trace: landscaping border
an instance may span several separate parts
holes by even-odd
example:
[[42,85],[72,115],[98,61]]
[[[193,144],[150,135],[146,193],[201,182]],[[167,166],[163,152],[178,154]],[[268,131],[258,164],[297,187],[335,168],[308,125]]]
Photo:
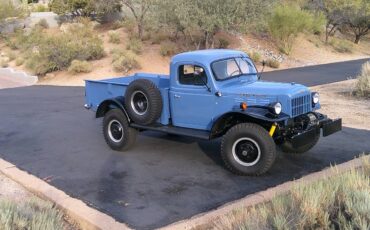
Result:
[[52,186],[41,179],[17,168],[16,166],[0,158],[0,172],[21,185],[29,191],[42,198],[50,201],[56,204],[57,208],[61,209],[65,214],[78,223],[81,229],[92,230],[102,229],[117,230],[131,229],[126,225],[118,222],[108,215],[88,206],[80,200],[71,197],[62,191]]
[[[41,179],[17,168],[16,166],[0,158],[0,172],[6,176],[20,184],[31,192],[40,197],[55,203],[57,207],[64,211],[67,215],[79,224],[82,229],[93,230],[99,229],[120,230],[130,229],[126,224],[118,222],[108,215],[101,212],[88,206],[80,200],[71,197],[62,191],[50,185]],[[245,197],[225,204],[216,209],[196,215],[190,218],[159,228],[162,230],[193,229],[212,222],[214,220],[234,210],[251,206],[270,200],[277,195],[287,193],[295,183],[312,183],[320,179],[327,178],[346,172],[352,169],[356,169],[362,166],[363,159],[357,158],[355,159],[335,166],[335,170],[329,167],[317,172],[304,176],[298,180],[286,182],[277,186]],[[369,158],[369,156],[364,157]]]
[[[270,200],[277,195],[283,194],[289,192],[294,184],[299,183],[312,183],[320,179],[329,178],[336,175],[341,174],[348,171],[352,169],[356,169],[362,166],[363,159],[358,158],[335,166],[335,170],[330,167],[324,169],[320,171],[309,174],[299,179],[293,181],[289,181],[272,188],[246,196],[246,197],[227,203],[213,210],[198,214],[188,219],[182,220],[161,228],[159,230],[174,230],[201,229],[201,226],[211,223],[218,218],[227,214],[234,210],[253,206]],[[369,155],[364,157],[369,158]]]

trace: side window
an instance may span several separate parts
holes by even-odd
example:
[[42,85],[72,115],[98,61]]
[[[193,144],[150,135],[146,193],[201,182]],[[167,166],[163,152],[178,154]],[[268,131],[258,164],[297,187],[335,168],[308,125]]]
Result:
[[181,65],[179,68],[179,80],[180,84],[187,85],[204,85],[206,82],[207,84],[207,76],[204,69],[202,67],[194,65]]

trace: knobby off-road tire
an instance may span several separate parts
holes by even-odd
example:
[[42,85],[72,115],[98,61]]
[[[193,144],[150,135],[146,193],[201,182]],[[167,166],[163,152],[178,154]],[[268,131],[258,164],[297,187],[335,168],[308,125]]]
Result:
[[130,83],[126,91],[125,96],[125,106],[130,118],[136,123],[142,125],[149,125],[153,123],[160,118],[163,106],[161,94],[159,90],[155,84],[151,81],[146,79],[138,79]]
[[273,140],[265,129],[256,124],[250,123],[241,123],[231,128],[222,138],[221,151],[221,155],[226,167],[232,172],[239,175],[257,176],[263,174],[269,170],[275,161],[276,155],[276,146]]
[[318,142],[320,138],[320,135],[317,135],[311,142],[305,145],[298,147],[299,148],[294,148],[291,142],[287,141],[280,145],[280,149],[284,152],[286,153],[297,154],[302,154],[308,151],[314,147]]
[[103,132],[106,143],[114,150],[118,151],[122,151],[127,150],[133,146],[135,142],[137,134],[137,130],[130,127],[126,115],[119,109],[113,109],[108,111],[104,117],[103,122]]

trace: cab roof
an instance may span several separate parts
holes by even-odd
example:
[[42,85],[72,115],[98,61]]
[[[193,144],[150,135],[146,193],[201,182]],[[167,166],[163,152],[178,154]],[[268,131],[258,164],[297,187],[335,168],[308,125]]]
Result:
[[207,65],[217,60],[230,58],[244,56],[242,57],[247,57],[247,55],[243,52],[235,50],[225,49],[209,49],[207,50],[201,50],[182,53],[178,54],[173,57],[171,61],[172,63],[183,62],[196,62],[201,63],[205,65]]

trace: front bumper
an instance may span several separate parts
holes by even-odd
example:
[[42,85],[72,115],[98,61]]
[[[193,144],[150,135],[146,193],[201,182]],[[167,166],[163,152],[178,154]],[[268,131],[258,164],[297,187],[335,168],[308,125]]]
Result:
[[321,119],[320,119],[317,125],[314,126],[307,130],[302,132],[295,135],[290,138],[290,142],[291,142],[293,147],[296,148],[311,143],[313,139],[317,138],[321,133],[321,128],[324,137],[328,136],[341,130],[342,130],[342,119],[337,119],[333,120],[325,117]]

